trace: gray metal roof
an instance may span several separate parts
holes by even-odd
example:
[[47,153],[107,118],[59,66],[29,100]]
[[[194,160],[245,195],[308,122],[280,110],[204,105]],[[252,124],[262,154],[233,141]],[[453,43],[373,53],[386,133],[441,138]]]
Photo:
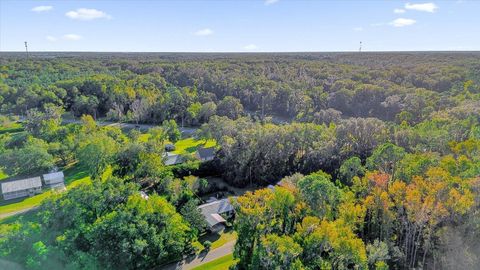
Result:
[[62,171],[58,172],[57,172],[46,174],[43,175],[43,179],[46,181],[50,181],[50,183],[56,183],[63,182],[64,180],[64,175]]
[[202,159],[206,159],[215,157],[215,149],[214,147],[210,147],[208,148],[198,148],[197,151],[198,156]]
[[164,164],[168,166],[170,165],[174,165],[179,164],[184,162],[183,156],[176,154],[167,153],[166,158],[164,162]]
[[39,177],[31,177],[33,178],[29,178],[20,180],[9,181],[3,182],[1,184],[2,194],[18,191],[25,190],[33,188],[37,188],[42,186],[41,178]]
[[210,227],[211,227],[217,224],[225,221],[222,217],[222,219],[219,218],[219,214],[220,214],[233,211],[234,209],[229,200],[230,199],[224,199],[216,201],[200,205],[198,207],[201,211]]

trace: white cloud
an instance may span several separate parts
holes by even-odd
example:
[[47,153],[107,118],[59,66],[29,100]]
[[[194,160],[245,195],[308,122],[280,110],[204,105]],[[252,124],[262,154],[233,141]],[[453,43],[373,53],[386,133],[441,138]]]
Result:
[[438,7],[437,5],[431,2],[427,3],[416,4],[406,3],[405,5],[405,9],[420,11],[429,12],[431,13],[435,12]]
[[47,36],[46,35],[46,39],[51,42],[53,42],[57,41],[57,38],[53,36],[49,36],[51,35]]
[[265,0],[264,4],[267,5],[271,5],[276,3],[280,0]]
[[354,27],[353,30],[356,31],[363,31],[364,30],[363,27]]
[[194,35],[199,36],[208,36],[213,34],[215,32],[209,28],[204,28],[206,29],[201,29],[195,32]]
[[249,44],[245,46],[244,45],[243,49],[248,50],[254,50],[259,49],[257,48],[259,47],[254,44]]
[[65,34],[64,36],[63,34],[63,39],[71,41],[77,41],[82,39],[83,37],[79,35],[75,34]]
[[94,9],[80,8],[74,11],[70,11],[65,14],[68,17],[72,19],[88,21],[89,20],[100,19],[102,18],[107,19],[111,19],[112,17],[108,14],[102,11]]
[[407,10],[403,9],[396,8],[395,10],[394,8],[394,13],[399,14],[405,13],[406,11]]
[[370,26],[375,27],[377,27],[385,25],[384,23],[373,23],[371,24],[370,25]]
[[390,21],[390,25],[393,25],[395,27],[401,27],[408,26],[412,25],[416,23],[416,21],[412,19],[400,18],[398,18],[391,22]]
[[32,8],[31,11],[36,12],[45,12],[49,11],[53,9],[53,6],[39,6]]

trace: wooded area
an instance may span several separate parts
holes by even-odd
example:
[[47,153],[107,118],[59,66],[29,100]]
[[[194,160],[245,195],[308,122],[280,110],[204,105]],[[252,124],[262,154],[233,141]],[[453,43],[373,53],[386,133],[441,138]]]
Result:
[[[480,263],[480,53],[433,53],[187,54],[38,53],[27,59],[17,54],[0,53],[0,123],[5,128],[20,123],[24,132],[0,132],[0,171],[11,177],[29,175],[72,166],[85,169],[93,180],[47,198],[33,214],[1,222],[0,256],[32,269],[133,269],[158,267],[196,251],[193,245],[206,230],[205,221],[197,207],[212,188],[205,176],[216,176],[233,186],[257,189],[230,200],[235,208],[233,227],[238,236],[234,251],[235,269],[472,269]],[[165,166],[165,146],[182,138],[179,127],[197,127],[197,140],[216,142],[216,157],[213,161],[200,162],[187,153],[184,164]],[[98,125],[96,120],[158,125],[145,131]],[[80,123],[66,121],[65,115],[73,115]],[[147,192],[149,199],[142,198],[140,191]]]

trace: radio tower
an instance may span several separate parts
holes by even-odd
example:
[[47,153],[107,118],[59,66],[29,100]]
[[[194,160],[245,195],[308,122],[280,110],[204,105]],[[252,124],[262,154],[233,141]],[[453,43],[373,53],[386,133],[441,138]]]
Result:
[[360,52],[362,51],[362,41],[360,41],[359,53]]
[[28,49],[27,41],[24,42],[25,46],[27,59],[29,58],[29,54]]

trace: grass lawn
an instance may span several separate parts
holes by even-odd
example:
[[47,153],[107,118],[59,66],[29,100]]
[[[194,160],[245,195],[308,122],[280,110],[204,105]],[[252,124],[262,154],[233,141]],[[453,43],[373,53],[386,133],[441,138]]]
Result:
[[207,141],[202,139],[198,140],[192,137],[180,140],[175,143],[175,149],[174,153],[180,154],[185,153],[194,153],[197,149],[199,147],[211,147],[216,145],[216,144],[215,140],[207,140]]
[[[10,201],[0,201],[0,214],[4,214],[12,212],[18,211],[37,206],[46,198],[52,195],[55,191],[51,190],[47,190],[42,193],[31,197],[20,198]],[[65,176],[65,182],[67,189],[74,187],[82,183],[86,183],[90,181],[90,177],[88,176],[88,172],[84,169],[78,166],[72,166],[64,170]]]
[[230,266],[234,264],[236,262],[233,258],[233,254],[230,254],[212,261],[196,267],[191,270],[228,270]]
[[219,239],[213,242],[210,249],[212,250],[222,246],[226,244],[226,243],[237,239],[237,234],[234,230],[222,233]]
[[233,241],[237,239],[237,233],[232,229],[228,229],[222,233],[219,237],[211,234],[207,234],[200,237],[200,241],[197,241],[193,243],[198,249],[200,253],[204,248],[204,247],[202,243],[203,242],[207,240],[211,241],[212,245],[211,244],[210,250],[212,250],[220,247],[224,245],[229,242]]
[[7,126],[0,126],[0,134],[12,133],[16,133],[24,131],[23,125],[19,123],[12,123]]
[[194,246],[197,250],[196,254],[197,253],[200,253],[204,248],[204,246],[198,241],[194,241],[193,243],[192,241],[192,246]]
[[3,214],[18,211],[29,208],[34,207],[39,205],[43,199],[48,198],[52,193],[53,192],[49,190],[37,195],[30,197],[21,198],[7,201],[2,201],[1,203],[0,210],[0,214]]
[[8,177],[9,176],[0,169],[0,180],[2,180]]
[[[215,140],[204,140],[202,139],[198,140],[193,137],[189,137],[178,141],[174,144],[175,146],[175,151],[172,152],[178,154],[183,154],[194,153],[197,149],[199,147],[211,147],[216,145],[216,144]],[[139,141],[143,142],[147,141],[150,135],[150,134],[146,133],[139,135]],[[171,142],[166,142],[169,143]]]

